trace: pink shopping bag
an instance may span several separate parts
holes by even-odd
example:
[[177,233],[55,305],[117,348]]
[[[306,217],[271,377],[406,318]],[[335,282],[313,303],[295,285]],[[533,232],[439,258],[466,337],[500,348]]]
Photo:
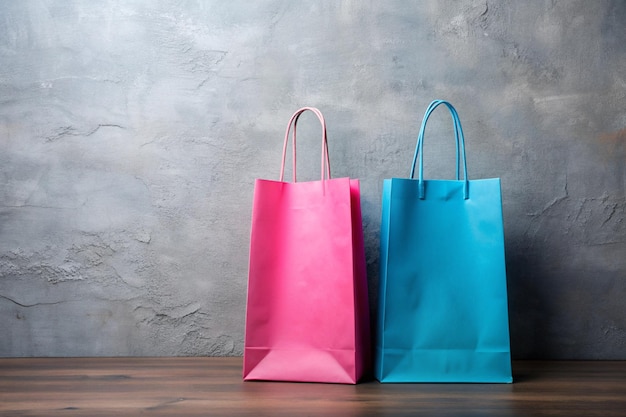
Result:
[[[370,360],[370,338],[368,296],[360,203],[359,180],[347,178],[331,179],[325,121],[321,112],[317,108],[305,107],[295,112],[288,124],[285,136],[280,177],[279,181],[257,179],[255,183],[252,217],[243,376],[244,380],[266,380],[341,383],[355,384],[367,370]],[[296,182],[295,144],[297,119],[307,110],[316,114],[322,125],[321,181]],[[287,146],[292,125],[293,155],[293,182],[283,182]]]

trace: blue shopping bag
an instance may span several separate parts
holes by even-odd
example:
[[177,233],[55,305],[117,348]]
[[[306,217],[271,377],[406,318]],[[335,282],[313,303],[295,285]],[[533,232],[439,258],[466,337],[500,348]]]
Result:
[[[436,100],[430,104],[423,118],[412,166],[410,178],[385,179],[383,185],[380,245],[380,286],[375,358],[375,377],[382,382],[451,382],[512,383],[501,190],[499,178],[468,180],[463,131],[457,112],[448,101]],[[424,133],[429,116],[441,104],[451,112],[455,135],[457,154],[456,180],[423,180],[423,153]],[[413,178],[419,156],[418,179]],[[461,180],[459,164],[464,172]]]

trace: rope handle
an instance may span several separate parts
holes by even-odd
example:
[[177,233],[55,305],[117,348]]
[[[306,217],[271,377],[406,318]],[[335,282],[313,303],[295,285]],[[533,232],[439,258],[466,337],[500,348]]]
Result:
[[292,159],[293,169],[292,167],[293,182],[296,183],[296,130],[298,119],[304,112],[309,111],[313,112],[316,115],[322,126],[321,178],[322,182],[325,178],[329,179],[331,178],[329,157],[328,149],[326,123],[324,118],[320,110],[314,107],[303,107],[295,112],[290,119],[286,129],[283,148],[280,176],[279,182],[284,180],[284,175],[286,156],[289,139],[289,134],[293,124],[292,139],[292,148],[293,152]]
[[418,191],[420,200],[425,198],[423,174],[423,149],[424,135],[427,122],[430,116],[435,109],[442,104],[447,107],[452,117],[456,143],[456,179],[460,181],[460,164],[463,168],[464,186],[464,199],[469,199],[469,181],[467,173],[467,168],[464,137],[460,120],[456,109],[448,102],[444,100],[434,100],[428,107],[425,113],[420,130],[410,173],[410,178],[414,177],[416,163],[419,155],[418,180]]

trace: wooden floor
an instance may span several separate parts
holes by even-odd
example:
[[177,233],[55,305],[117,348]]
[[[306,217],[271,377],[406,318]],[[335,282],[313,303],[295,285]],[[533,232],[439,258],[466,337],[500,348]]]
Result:
[[344,385],[265,382],[243,382],[241,378],[242,358],[75,358],[53,359],[14,358],[0,360],[0,416],[128,416],[139,415],[172,416],[409,416],[417,415],[432,416],[626,416],[626,362],[514,362],[514,385],[472,384],[380,384],[375,381],[367,381],[355,386]]

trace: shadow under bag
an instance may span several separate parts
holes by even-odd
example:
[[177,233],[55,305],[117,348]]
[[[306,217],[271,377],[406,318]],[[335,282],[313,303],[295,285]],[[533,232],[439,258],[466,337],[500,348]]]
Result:
[[[360,201],[359,180],[347,178],[331,179],[325,122],[320,110],[306,107],[295,112],[287,126],[279,181],[259,179],[255,181],[252,219],[243,376],[244,380],[266,380],[341,383],[354,384],[362,377],[370,361],[370,340],[367,284]],[[322,124],[321,181],[295,182],[295,145],[297,120],[307,110],[312,111]],[[293,123],[293,182],[283,182],[287,144]]]
[[[499,178],[468,180],[464,138],[458,114],[451,104],[441,99],[431,102],[423,118],[412,166],[410,178],[385,179],[383,185],[380,245],[380,279],[378,325],[375,353],[375,377],[382,382],[451,382],[512,383],[501,191]],[[457,146],[456,180],[423,180],[423,155],[424,133],[429,116],[441,104],[451,112]],[[418,179],[413,179],[418,156],[419,160]],[[459,163],[462,167],[464,177],[460,180]]]

